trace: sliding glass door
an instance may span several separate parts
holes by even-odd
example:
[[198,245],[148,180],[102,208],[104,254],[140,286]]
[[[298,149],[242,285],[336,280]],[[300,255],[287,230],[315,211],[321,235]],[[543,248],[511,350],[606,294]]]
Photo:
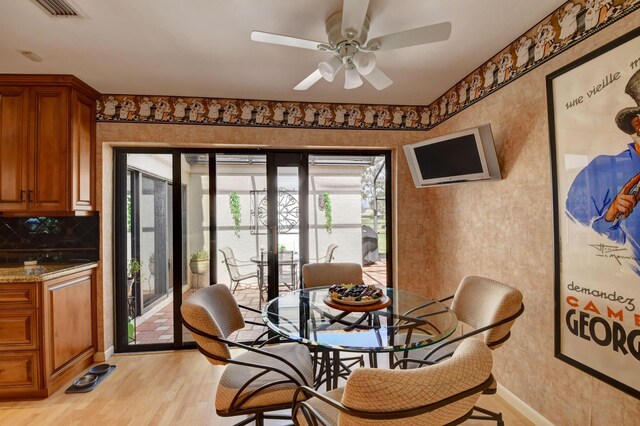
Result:
[[157,344],[171,345],[174,340],[174,288],[173,229],[173,157],[168,153],[130,153],[119,156],[118,201],[117,232],[119,248],[116,252],[116,275],[118,283],[125,283],[116,289],[119,309],[117,316],[120,346]]
[[[267,297],[268,282],[267,229],[267,155],[254,153],[217,153],[212,156],[212,164],[215,170],[215,210],[212,245],[212,253],[215,257],[218,268],[214,282],[228,285],[239,304],[259,310]],[[252,341],[265,331],[260,327],[248,323],[245,328],[230,336],[231,340]],[[244,309],[245,320],[262,322],[260,312]]]
[[374,155],[341,155],[314,153],[309,155],[308,177],[309,197],[309,262],[352,262],[362,264],[365,283],[386,286],[391,282],[391,262],[389,245],[391,241],[389,209],[387,203],[390,183],[387,179],[388,156],[384,154]]
[[[301,266],[310,262],[354,262],[362,264],[366,282],[382,286],[391,285],[391,240],[389,152],[343,152],[224,151],[184,149],[131,150],[117,149],[116,154],[116,249],[116,348],[117,352],[194,347],[193,338],[181,324],[180,306],[194,291],[216,283],[227,285],[240,305],[246,306],[245,319],[261,323],[260,311],[266,302],[285,292],[301,288]],[[230,338],[243,342],[255,340],[264,330],[258,326],[249,324]]]

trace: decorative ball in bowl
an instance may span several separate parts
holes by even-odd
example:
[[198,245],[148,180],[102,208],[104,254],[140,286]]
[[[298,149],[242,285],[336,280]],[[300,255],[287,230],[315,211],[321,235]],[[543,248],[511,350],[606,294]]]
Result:
[[73,385],[77,388],[87,388],[95,384],[98,378],[98,376],[94,374],[85,374],[73,382]]
[[347,305],[368,305],[378,303],[384,296],[383,290],[374,285],[358,284],[334,284],[329,289],[329,295],[333,301]]
[[110,364],[99,364],[90,368],[89,373],[92,374],[100,375],[104,374],[108,372],[110,367]]

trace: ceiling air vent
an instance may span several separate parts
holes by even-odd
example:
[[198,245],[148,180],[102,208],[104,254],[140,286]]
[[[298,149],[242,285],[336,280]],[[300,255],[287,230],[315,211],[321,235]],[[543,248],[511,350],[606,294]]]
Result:
[[63,0],[32,0],[39,6],[47,13],[51,16],[56,17],[79,17],[80,15],[67,1]]

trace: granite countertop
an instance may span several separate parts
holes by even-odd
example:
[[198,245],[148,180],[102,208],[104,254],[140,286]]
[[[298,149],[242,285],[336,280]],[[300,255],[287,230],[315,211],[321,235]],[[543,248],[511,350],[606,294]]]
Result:
[[56,278],[97,267],[98,262],[61,262],[59,263],[51,263],[39,264],[35,266],[26,267],[20,264],[0,265],[0,283],[33,282],[39,282]]

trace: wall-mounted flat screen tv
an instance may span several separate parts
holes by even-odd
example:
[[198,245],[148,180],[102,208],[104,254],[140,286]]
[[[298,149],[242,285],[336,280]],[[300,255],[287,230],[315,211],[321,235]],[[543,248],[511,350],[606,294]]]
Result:
[[489,124],[403,146],[411,172],[416,187],[423,187],[461,182],[492,179],[493,180],[501,179],[501,176],[490,126]]

